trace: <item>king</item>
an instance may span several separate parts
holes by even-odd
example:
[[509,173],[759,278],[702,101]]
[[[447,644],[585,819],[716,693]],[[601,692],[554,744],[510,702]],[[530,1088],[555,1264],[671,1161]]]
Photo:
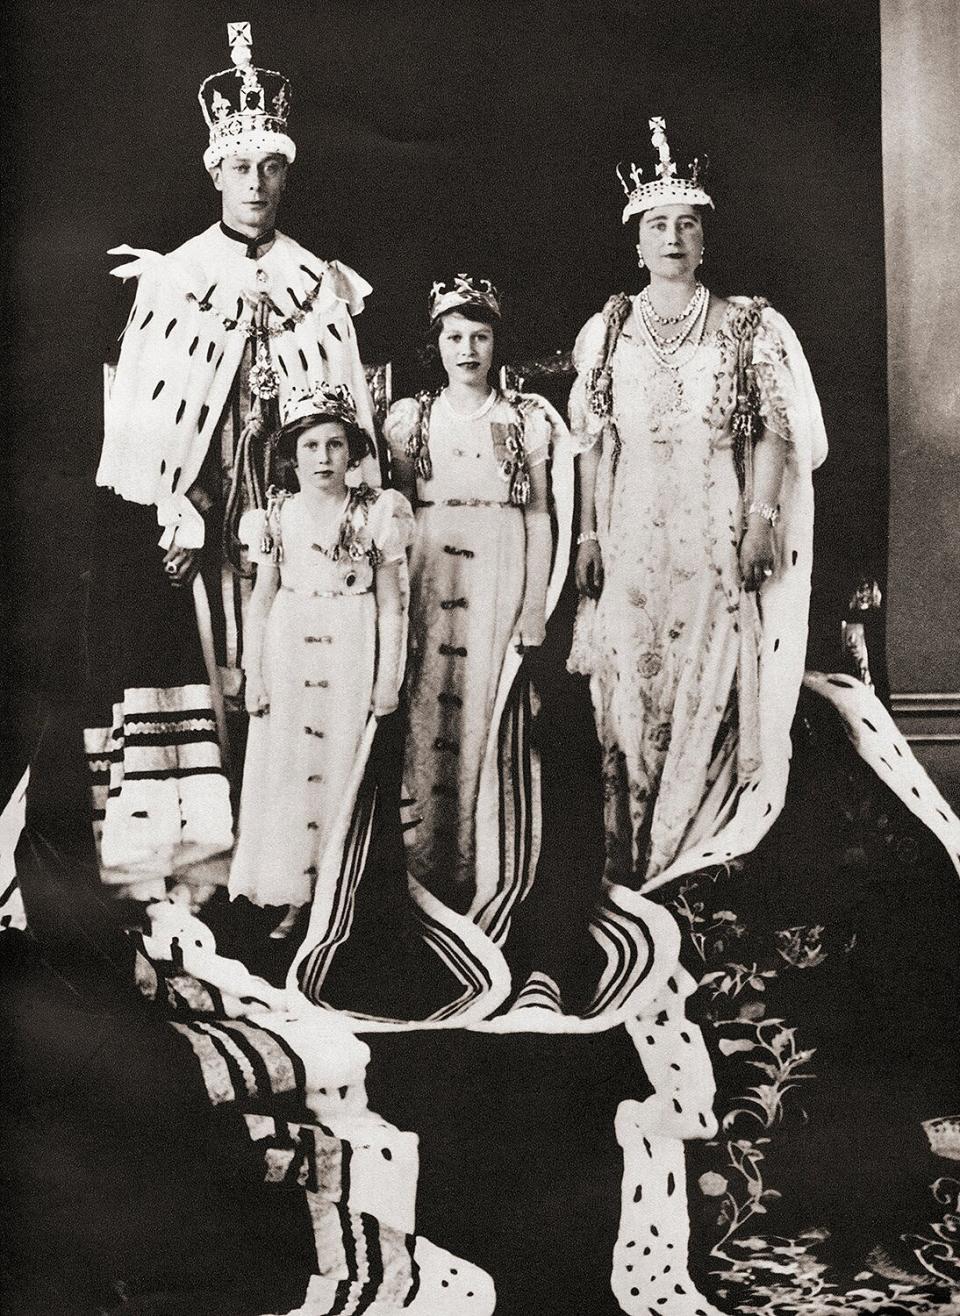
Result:
[[[277,214],[297,150],[287,131],[291,86],[281,74],[254,66],[250,24],[228,24],[233,66],[206,79],[198,92],[210,139],[202,159],[221,201],[221,220],[166,255],[122,245],[110,253],[132,258],[111,273],[139,282],[105,409],[104,442],[96,479],[101,491],[96,521],[88,640],[92,698],[86,733],[102,871],[106,881],[144,886],[174,876],[196,880],[232,843],[228,770],[233,709],[239,708],[245,607],[251,591],[251,572],[235,532],[242,511],[263,505],[271,474],[271,438],[288,397],[325,384],[349,388],[361,426],[374,435],[372,409],[352,321],[372,288],[340,262],[322,260],[276,229]],[[370,485],[381,483],[376,457],[368,457],[360,476]]]

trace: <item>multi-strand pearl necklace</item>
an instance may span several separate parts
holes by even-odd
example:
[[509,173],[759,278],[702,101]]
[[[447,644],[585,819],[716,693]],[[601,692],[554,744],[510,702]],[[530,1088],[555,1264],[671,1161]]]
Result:
[[687,318],[699,305],[699,300],[704,294],[706,290],[702,283],[696,281],[694,291],[685,308],[679,314],[671,316],[664,316],[658,313],[653,305],[649,292],[649,288],[645,287],[640,294],[640,300],[643,307],[657,324],[662,325],[678,324]]
[[[644,343],[658,364],[664,369],[677,372],[692,359],[703,340],[709,304],[709,295],[702,283],[698,285],[687,306],[678,317],[660,317],[654,309],[645,288],[639,299],[640,323],[644,333]],[[657,323],[681,323],[684,319],[688,322],[676,334],[668,336],[658,332]],[[681,359],[680,350],[685,346],[689,349]]]

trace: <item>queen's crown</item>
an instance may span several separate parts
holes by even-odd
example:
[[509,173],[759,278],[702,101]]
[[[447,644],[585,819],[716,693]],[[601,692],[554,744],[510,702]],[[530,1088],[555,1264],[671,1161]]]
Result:
[[623,221],[658,204],[684,203],[713,206],[713,202],[704,189],[703,184],[707,163],[706,159],[696,158],[688,164],[685,174],[678,173],[678,168],[671,156],[664,118],[655,116],[649,120],[652,143],[657,152],[655,176],[648,181],[643,180],[643,168],[631,163],[626,179],[618,164],[617,173],[627,198],[627,204],[623,213]]

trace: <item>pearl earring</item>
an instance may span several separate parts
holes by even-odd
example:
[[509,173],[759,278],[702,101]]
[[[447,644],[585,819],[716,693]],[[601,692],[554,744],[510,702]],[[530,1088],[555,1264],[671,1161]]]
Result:
[[640,245],[638,243],[636,248],[638,261],[638,267],[642,270],[645,266],[645,264]]
[[705,251],[705,244],[701,249],[701,254],[698,262],[698,266],[702,264],[703,262]]

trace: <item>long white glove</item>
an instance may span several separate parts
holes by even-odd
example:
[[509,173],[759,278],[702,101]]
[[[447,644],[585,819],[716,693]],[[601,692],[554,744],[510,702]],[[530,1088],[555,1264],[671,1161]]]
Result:
[[373,695],[373,711],[376,717],[386,716],[397,709],[399,701],[399,692],[403,677],[405,664],[404,644],[406,632],[406,612],[400,608],[379,606],[377,623],[378,635],[378,659]]
[[525,510],[524,514],[526,542],[525,581],[523,604],[514,630],[513,643],[520,649],[536,647],[542,644],[545,638],[546,597],[551,565],[552,536],[549,512]]

